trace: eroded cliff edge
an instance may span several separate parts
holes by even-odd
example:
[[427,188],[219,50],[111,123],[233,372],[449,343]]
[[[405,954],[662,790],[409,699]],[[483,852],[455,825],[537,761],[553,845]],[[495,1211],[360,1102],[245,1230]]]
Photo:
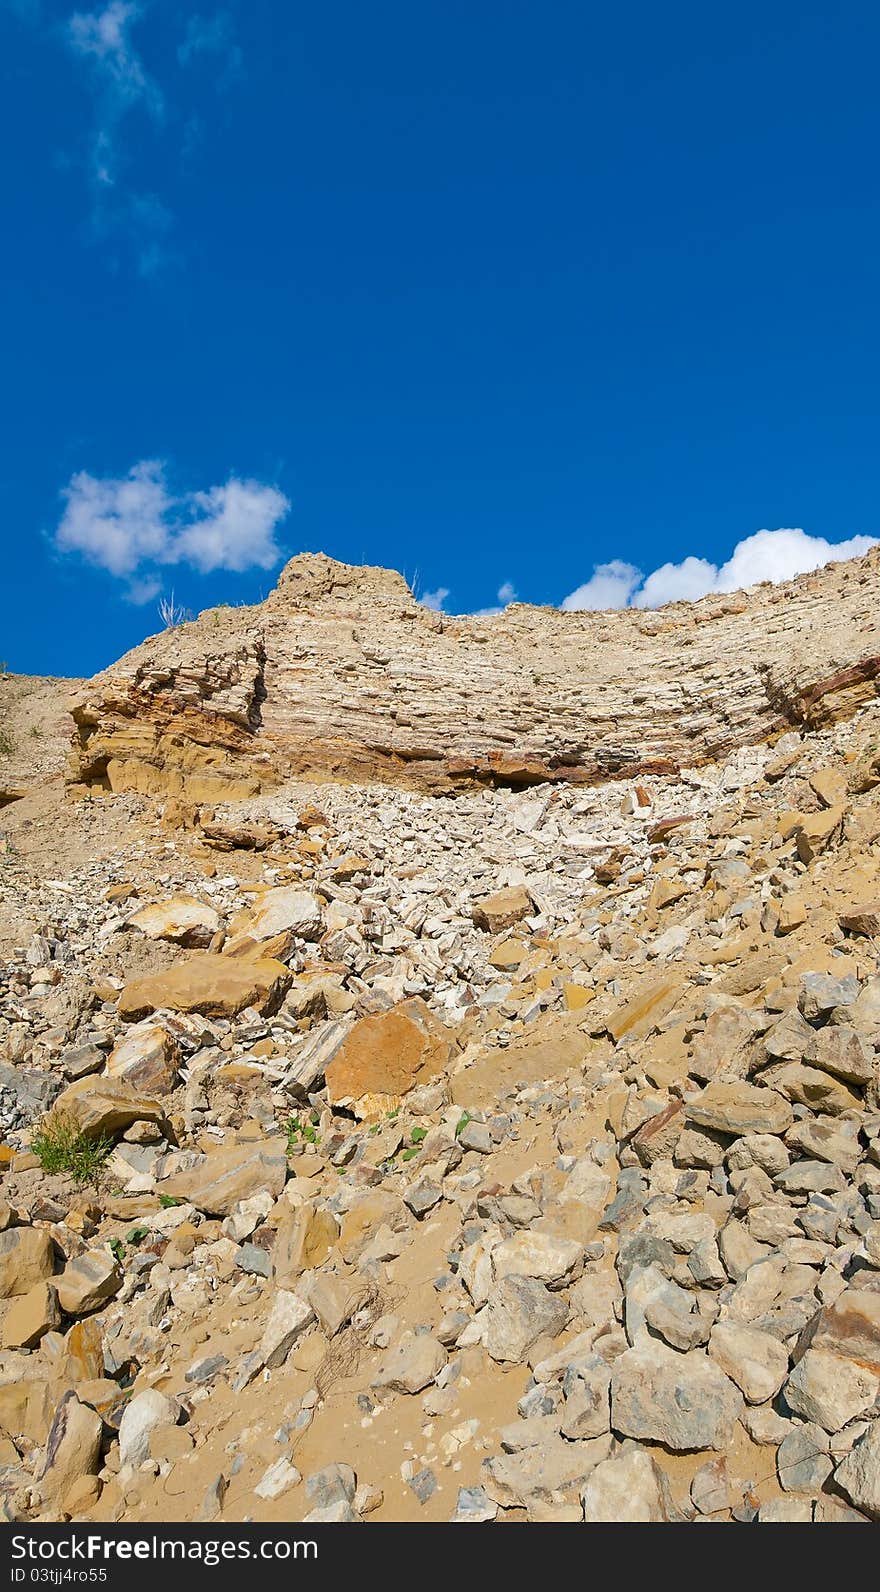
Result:
[[213,607],[183,627],[154,636],[91,681],[72,703],[77,734],[68,777],[72,796],[125,790],[204,802],[243,799],[293,776],[361,781],[374,779],[440,793],[487,784],[521,787],[550,780],[590,784],[611,777],[694,766],[799,725],[817,727],[846,717],[875,696],[880,662],[880,551],[785,583],[650,611],[568,613],[516,603],[496,617],[451,617],[424,609],[399,574],[304,553],[290,560],[268,600],[251,608]]

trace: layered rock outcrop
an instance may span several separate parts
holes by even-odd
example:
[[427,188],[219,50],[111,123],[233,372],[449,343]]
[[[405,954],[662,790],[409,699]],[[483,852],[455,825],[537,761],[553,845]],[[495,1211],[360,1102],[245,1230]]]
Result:
[[183,627],[153,637],[93,680],[72,705],[77,732],[69,779],[73,795],[105,790],[181,796],[194,803],[246,798],[291,777],[381,780],[439,793],[488,783],[516,788],[550,780],[590,784],[612,777],[698,765],[797,725],[816,727],[847,717],[874,697],[880,665],[880,553],[789,581],[650,611],[568,613],[514,603],[497,617],[453,617],[425,610],[396,572],[339,564],[322,555],[299,555],[286,566],[271,597],[255,608],[213,608]]

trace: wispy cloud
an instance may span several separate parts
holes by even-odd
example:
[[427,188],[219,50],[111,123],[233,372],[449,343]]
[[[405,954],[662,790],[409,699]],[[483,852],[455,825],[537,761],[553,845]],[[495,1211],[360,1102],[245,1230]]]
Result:
[[729,593],[766,581],[778,583],[819,568],[828,563],[849,559],[867,552],[879,539],[861,534],[835,544],[797,528],[781,528],[775,530],[761,529],[737,544],[730,558],[720,566],[692,554],[679,563],[667,562],[646,576],[638,567],[618,559],[595,567],[590,579],[570,593],[560,605],[563,610],[619,609],[624,607],[655,608],[677,600],[695,600],[712,593]]
[[126,597],[137,604],[152,600],[161,588],[161,569],[185,564],[204,574],[221,569],[240,573],[252,568],[271,569],[284,556],[275,534],[290,509],[290,502],[277,487],[232,475],[225,484],[177,495],[170,490],[165,466],[159,461],[145,459],[120,478],[99,478],[85,471],[76,473],[62,492],[65,507],[54,537],[56,549],[65,554],[78,554],[89,563],[126,582]]
[[436,590],[425,592],[419,600],[423,606],[432,611],[439,612],[443,611],[445,601],[450,596],[450,589],[439,586]]
[[72,129],[65,150],[56,156],[57,167],[86,172],[91,194],[90,224],[93,237],[107,244],[113,240],[130,250],[139,275],[150,276],[181,255],[170,241],[175,218],[165,198],[154,192],[149,180],[131,180],[136,158],[142,173],[147,167],[153,142],[142,135],[145,130],[178,138],[183,159],[187,159],[204,137],[204,120],[191,103],[196,84],[188,68],[200,59],[210,63],[214,86],[222,91],[243,75],[243,54],[236,38],[234,17],[230,9],[172,20],[179,31],[177,91],[189,76],[190,82],[182,104],[174,85],[163,85],[146,63],[142,43],[144,26],[151,12],[151,0],[100,0],[90,9],[76,9],[62,21],[52,18],[39,0],[0,0],[0,5],[15,12],[49,44],[61,44],[86,79],[92,103],[92,127],[86,139],[80,139]]
[[[497,592],[497,604],[473,611],[473,617],[490,617],[501,613],[506,606],[517,599],[516,591],[511,581],[503,581]],[[423,606],[433,611],[444,612],[446,601],[451,594],[450,588],[440,587],[435,590],[424,593],[419,600]]]
[[234,19],[229,11],[221,10],[209,16],[195,15],[188,18],[184,37],[176,52],[181,66],[191,65],[201,57],[215,56],[220,60],[222,70],[215,83],[219,90],[225,89],[231,81],[242,73],[243,65],[242,51],[236,39]]

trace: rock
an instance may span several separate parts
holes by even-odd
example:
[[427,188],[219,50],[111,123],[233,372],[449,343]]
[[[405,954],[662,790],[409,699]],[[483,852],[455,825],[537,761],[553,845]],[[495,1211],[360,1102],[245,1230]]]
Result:
[[299,1485],[302,1479],[301,1474],[293,1464],[284,1456],[268,1467],[254,1489],[255,1495],[263,1499],[275,1499],[292,1488]]
[[803,1105],[815,1112],[838,1116],[848,1112],[861,1110],[861,1099],[839,1080],[815,1067],[789,1063],[773,1069],[772,1081],[774,1089],[796,1105]]
[[68,1392],[62,1399],[55,1414],[47,1442],[45,1459],[37,1481],[37,1489],[44,1507],[57,1507],[75,1485],[85,1476],[96,1475],[99,1466],[103,1423],[95,1411],[79,1401],[73,1392]]
[[161,1023],[146,1021],[132,1027],[114,1047],[107,1059],[107,1076],[121,1079],[139,1092],[151,1095],[169,1094],[176,1084],[180,1059],[180,1051],[176,1040]]
[[807,1424],[793,1427],[780,1444],[776,1455],[777,1471],[780,1484],[786,1492],[818,1492],[831,1473],[833,1466],[829,1454],[829,1439],[827,1434],[816,1425]]
[[118,1293],[123,1283],[123,1271],[108,1250],[91,1250],[70,1260],[56,1281],[59,1303],[67,1315],[81,1315],[97,1309]]
[[362,1018],[354,1024],[325,1069],[325,1079],[331,1105],[349,1104],[358,1116],[373,1115],[395,1108],[408,1091],[435,1078],[448,1067],[454,1051],[450,1033],[419,998],[403,1002],[387,1011]]
[[616,1359],[612,1368],[611,1393],[611,1423],[613,1432],[645,1441],[657,1441],[676,1451],[727,1448],[742,1407],[740,1392],[715,1363],[701,1350],[680,1354],[658,1343],[644,1343],[628,1350]]
[[521,1363],[532,1346],[542,1337],[555,1337],[561,1332],[568,1318],[568,1306],[536,1279],[510,1275],[496,1284],[489,1296],[487,1306],[487,1319],[484,1342],[487,1353],[496,1361]]
[[50,1282],[43,1281],[36,1283],[26,1294],[18,1295],[3,1317],[2,1336],[2,1347],[12,1349],[36,1347],[47,1332],[57,1329],[61,1323],[61,1313],[55,1288]]
[[633,1444],[626,1446],[617,1454],[598,1463],[581,1490],[584,1522],[589,1523],[666,1523],[679,1518],[672,1502],[668,1481],[662,1470],[645,1450]]
[[880,1389],[880,1375],[822,1349],[812,1348],[807,1350],[792,1372],[785,1386],[785,1399],[793,1411],[831,1433],[836,1433],[850,1421],[867,1412],[874,1404]]
[[446,1351],[438,1341],[427,1334],[405,1333],[399,1342],[386,1355],[372,1384],[376,1387],[409,1394],[416,1394],[433,1382],[446,1363],[447,1357]]
[[804,1343],[814,1349],[825,1350],[842,1358],[857,1362],[872,1374],[880,1375],[880,1293],[871,1290],[848,1287],[835,1301],[820,1312],[811,1322],[804,1335]]
[[177,1400],[152,1387],[135,1395],[125,1409],[119,1425],[119,1450],[120,1466],[136,1468],[149,1456],[151,1434],[159,1428],[175,1426],[180,1419],[181,1409]]
[[11,1227],[0,1234],[0,1298],[9,1298],[28,1294],[35,1285],[53,1276],[56,1252],[49,1232],[32,1227]]
[[608,1456],[612,1439],[608,1436],[588,1442],[568,1442],[560,1438],[537,1447],[522,1450],[514,1454],[500,1454],[484,1461],[481,1473],[482,1486],[489,1497],[504,1508],[530,1507],[538,1500],[548,1500],[554,1495],[578,1488]]
[[789,1357],[783,1345],[770,1334],[733,1321],[719,1321],[712,1330],[709,1342],[709,1354],[740,1389],[749,1404],[762,1404],[775,1397],[788,1375]]
[[279,1137],[235,1145],[210,1153],[198,1167],[163,1180],[159,1192],[175,1199],[192,1202],[200,1211],[213,1216],[228,1216],[240,1202],[266,1190],[275,1198],[280,1194],[286,1181],[288,1169],[285,1140]]
[[724,1081],[720,1080],[709,1083],[699,1096],[685,1102],[685,1113],[687,1120],[700,1126],[736,1136],[750,1134],[783,1134],[793,1121],[793,1113],[787,1101],[771,1089],[755,1086],[739,1080]]
[[229,927],[230,944],[226,949],[234,954],[236,942],[248,940],[257,945],[280,936],[310,940],[317,939],[321,933],[322,917],[320,902],[308,892],[287,886],[282,886],[266,890],[251,908],[235,917]]
[[503,889],[482,899],[474,905],[472,915],[475,926],[491,934],[498,933],[531,915],[535,910],[533,901],[525,886],[518,885]]
[[860,995],[859,979],[849,976],[839,979],[825,973],[809,972],[803,975],[798,996],[798,1008],[809,1022],[815,1022],[825,1017],[837,1008],[852,1006]]
[[583,1263],[585,1246],[573,1239],[559,1238],[551,1234],[524,1230],[497,1246],[492,1256],[495,1275],[499,1280],[509,1276],[534,1278],[547,1284],[559,1284],[571,1280]]
[[53,1113],[55,1118],[71,1123],[88,1138],[115,1137],[124,1132],[135,1122],[165,1123],[165,1109],[159,1101],[143,1096],[126,1082],[88,1076],[77,1080],[66,1088],[56,1102]]
[[277,1289],[274,1295],[259,1349],[260,1358],[263,1365],[271,1369],[284,1364],[293,1346],[315,1319],[313,1307],[297,1294],[286,1289]]
[[839,1463],[834,1474],[834,1482],[846,1495],[856,1507],[874,1520],[880,1520],[880,1423],[873,1421],[867,1431],[854,1445],[851,1450]]
[[284,1289],[297,1281],[302,1272],[323,1265],[339,1236],[339,1226],[332,1212],[317,1207],[314,1201],[306,1201],[298,1210],[279,1224],[271,1254],[276,1285]]
[[850,1084],[863,1086],[871,1082],[878,1074],[874,1052],[855,1029],[839,1025],[830,1025],[815,1033],[806,1055],[812,1065]]
[[571,1440],[589,1439],[600,1436],[610,1430],[610,1366],[598,1355],[590,1355],[583,1359],[579,1359],[567,1370],[564,1381],[565,1400],[560,1427],[562,1435]]
[[277,1011],[293,977],[284,964],[272,959],[252,959],[233,958],[207,952],[198,952],[162,971],[133,981],[124,987],[118,1002],[119,1017],[126,1021],[137,1021],[158,1010],[231,1018],[246,1008],[254,1007],[265,1015]]
[[451,1518],[451,1523],[486,1523],[494,1521],[498,1514],[498,1505],[488,1495],[483,1487],[459,1488],[455,1512]]
[[847,905],[838,915],[838,923],[845,934],[861,936],[872,939],[880,937],[880,900],[874,899],[863,903]]
[[194,897],[181,895],[160,903],[140,908],[129,917],[128,923],[152,939],[165,939],[185,947],[206,947],[222,927],[222,920],[216,911]]
[[309,1475],[306,1480],[306,1492],[314,1507],[327,1508],[343,1500],[350,1505],[354,1501],[357,1489],[357,1479],[355,1471],[348,1465],[343,1463],[334,1463]]
[[49,1110],[61,1087],[61,1080],[51,1072],[45,1072],[30,1068],[12,1066],[0,1060],[0,1090],[14,1099],[19,1110],[29,1118]]
[[300,1292],[311,1306],[323,1330],[330,1339],[336,1335],[360,1306],[365,1292],[354,1279],[334,1276],[323,1272],[310,1272],[300,1282]]

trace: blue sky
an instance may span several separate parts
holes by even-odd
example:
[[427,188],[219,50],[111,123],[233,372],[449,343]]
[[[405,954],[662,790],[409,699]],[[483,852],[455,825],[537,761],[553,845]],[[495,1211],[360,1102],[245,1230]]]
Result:
[[596,5],[579,0],[390,0],[298,6],[275,0],[97,0],[0,0],[0,110],[3,162],[0,658],[23,672],[91,673],[159,627],[155,604],[164,592],[190,608],[255,599],[272,587],[281,557],[305,549],[402,568],[428,598],[463,613],[519,597],[550,604],[651,603],[820,563],[834,544],[880,531],[877,368],[879,8],[870,4]]

